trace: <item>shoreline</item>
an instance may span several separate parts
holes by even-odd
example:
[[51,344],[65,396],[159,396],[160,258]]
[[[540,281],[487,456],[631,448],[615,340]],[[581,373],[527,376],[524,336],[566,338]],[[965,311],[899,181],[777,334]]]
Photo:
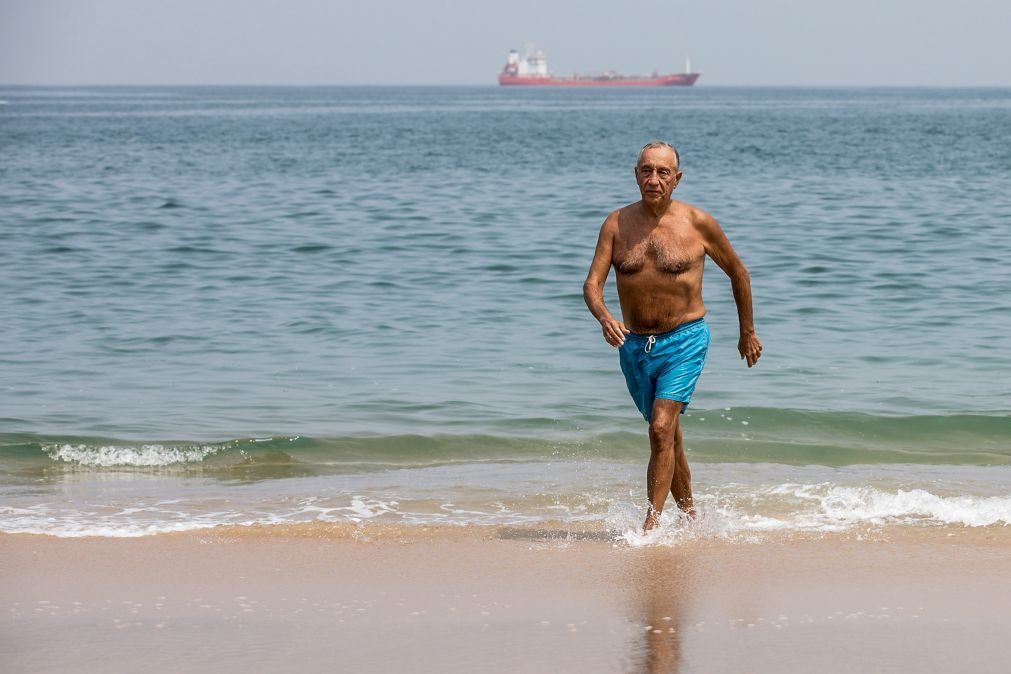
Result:
[[0,646],[10,672],[73,671],[341,671],[490,672],[853,671],[999,671],[1004,667],[1003,640],[1011,623],[1011,609],[993,600],[1011,591],[1011,528],[922,527],[865,534],[772,537],[753,544],[701,538],[674,545],[634,547],[614,542],[597,530],[556,527],[431,527],[299,525],[276,527],[242,527],[135,538],[63,538],[24,534],[0,534],[0,555],[7,569],[0,590]]

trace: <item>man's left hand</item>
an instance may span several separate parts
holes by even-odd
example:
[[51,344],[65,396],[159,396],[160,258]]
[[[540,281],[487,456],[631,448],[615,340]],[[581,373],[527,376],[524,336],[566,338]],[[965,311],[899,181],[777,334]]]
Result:
[[762,353],[762,345],[756,334],[752,333],[742,334],[740,338],[738,347],[741,358],[746,360],[749,368],[755,365]]

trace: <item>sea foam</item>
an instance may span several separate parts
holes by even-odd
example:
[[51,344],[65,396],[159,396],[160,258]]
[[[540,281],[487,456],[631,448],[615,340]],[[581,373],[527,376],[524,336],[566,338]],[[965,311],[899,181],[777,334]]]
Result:
[[854,487],[832,486],[826,488],[820,493],[808,493],[806,497],[818,505],[825,519],[842,524],[867,522],[874,524],[908,523],[959,524],[972,527],[1011,524],[1011,497],[940,496],[923,489],[886,491],[871,487]]
[[78,444],[63,444],[43,447],[51,459],[92,467],[113,467],[120,466],[143,467],[155,467],[199,462],[223,449],[221,445],[207,445],[174,447],[160,444],[143,444],[135,446],[94,445]]

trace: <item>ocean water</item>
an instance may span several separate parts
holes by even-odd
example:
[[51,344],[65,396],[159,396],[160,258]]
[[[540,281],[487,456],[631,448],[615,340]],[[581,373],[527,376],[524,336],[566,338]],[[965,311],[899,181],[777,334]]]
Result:
[[[605,528],[620,539],[641,520],[648,442],[611,350],[582,303],[581,289],[599,226],[608,212],[637,198],[632,169],[639,146],[656,137],[678,145],[685,176],[675,195],[710,211],[722,224],[752,274],[757,329],[766,349],[758,366],[749,371],[736,355],[736,314],[727,279],[710,261],[703,288],[714,342],[684,429],[706,536],[737,536],[901,526],[1007,526],[1011,518],[1011,89],[834,89],[506,90],[497,88],[0,88],[0,532],[127,536],[236,524],[315,521],[503,525],[552,521]],[[617,312],[613,282],[605,295]]]

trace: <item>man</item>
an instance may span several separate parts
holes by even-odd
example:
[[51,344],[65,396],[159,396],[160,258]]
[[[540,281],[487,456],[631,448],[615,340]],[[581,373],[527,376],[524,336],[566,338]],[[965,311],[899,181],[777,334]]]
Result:
[[[583,292],[588,308],[601,325],[604,339],[619,350],[620,364],[633,400],[648,423],[651,454],[647,472],[647,491],[649,506],[643,529],[644,534],[657,525],[669,490],[687,517],[695,518],[689,468],[684,451],[679,417],[687,407],[707,354],[709,339],[701,290],[705,257],[709,256],[730,277],[740,325],[739,353],[750,369],[758,360],[763,349],[754,328],[749,274],[718,224],[707,212],[671,198],[682,176],[678,152],[666,142],[653,141],[642,148],[634,171],[642,199],[611,213],[603,222]],[[618,296],[623,320],[615,319],[603,302],[603,288],[611,266],[615,267]]]

